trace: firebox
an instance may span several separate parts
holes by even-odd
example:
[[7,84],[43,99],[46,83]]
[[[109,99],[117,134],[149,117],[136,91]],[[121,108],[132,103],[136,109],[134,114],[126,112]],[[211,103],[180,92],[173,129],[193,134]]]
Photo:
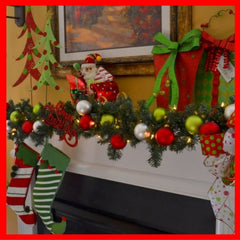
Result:
[[[161,191],[159,191],[103,179],[67,172],[65,175],[64,180],[59,190],[53,205],[53,212],[56,221],[60,220],[63,215],[67,220],[66,234],[215,234],[215,217],[212,210],[210,202],[207,200]],[[39,218],[38,221],[38,234],[50,234]]]

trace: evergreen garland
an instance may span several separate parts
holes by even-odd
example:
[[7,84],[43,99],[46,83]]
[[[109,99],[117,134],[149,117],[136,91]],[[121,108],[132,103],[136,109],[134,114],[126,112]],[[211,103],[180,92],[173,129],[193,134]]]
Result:
[[[111,136],[115,134],[121,135],[133,148],[141,141],[136,138],[134,134],[134,128],[139,123],[143,123],[147,125],[151,135],[145,139],[150,155],[148,162],[151,166],[156,167],[160,166],[163,152],[168,149],[177,153],[183,151],[184,149],[193,150],[199,141],[199,134],[192,135],[185,129],[185,122],[188,117],[193,115],[197,115],[202,118],[203,122],[208,122],[215,121],[220,127],[222,132],[227,131],[226,122],[224,115],[224,107],[218,106],[212,109],[203,104],[199,105],[193,104],[186,106],[185,110],[181,112],[170,108],[166,110],[166,115],[161,121],[156,121],[152,113],[145,106],[145,100],[139,101],[135,110],[132,101],[129,97],[118,97],[116,101],[101,103],[95,100],[93,96],[88,97],[82,95],[79,100],[87,100],[92,104],[92,108],[89,114],[95,123],[94,126],[84,131],[79,125],[79,120],[81,117],[76,110],[75,106],[72,102],[68,101],[64,104],[64,110],[73,117],[72,127],[77,133],[77,137],[83,136],[85,138],[89,138],[95,136],[99,137],[98,144],[108,144],[107,152],[109,159],[116,160],[121,158],[122,154],[121,150],[113,148],[110,142]],[[36,146],[44,144],[46,137],[51,138],[54,133],[61,137],[64,133],[63,131],[47,124],[39,125],[37,133],[34,130],[27,134],[22,130],[22,124],[28,120],[34,122],[40,119],[43,123],[50,113],[46,110],[44,112],[44,104],[38,103],[43,107],[36,113],[33,112],[33,106],[30,105],[29,100],[22,99],[19,103],[15,104],[11,99],[7,104],[7,120],[10,120],[11,112],[18,111],[20,114],[17,122],[8,121],[8,126],[11,130],[8,134],[8,138],[17,143],[22,143],[28,136],[34,142]],[[168,146],[163,146],[156,141],[154,135],[157,130],[167,126],[174,132],[174,142]],[[110,114],[115,118],[113,123],[106,122],[100,125],[101,118],[103,114]],[[52,105],[50,102],[46,105]]]

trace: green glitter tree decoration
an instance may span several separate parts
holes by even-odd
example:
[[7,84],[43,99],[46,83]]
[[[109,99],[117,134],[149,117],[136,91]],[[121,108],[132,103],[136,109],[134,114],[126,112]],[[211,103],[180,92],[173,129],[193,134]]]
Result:
[[54,89],[62,91],[55,81],[51,71],[51,65],[49,64],[53,64],[56,67],[62,68],[62,67],[57,61],[53,54],[51,46],[52,47],[62,48],[61,47],[61,45],[57,42],[52,30],[51,23],[51,14],[52,13],[48,12],[48,17],[46,22],[45,31],[43,35],[36,46],[33,48],[35,49],[42,45],[44,45],[44,49],[42,55],[40,59],[37,63],[34,68],[35,69],[42,65],[44,66],[43,69],[42,73],[39,80],[35,86],[34,85],[33,90],[38,90],[41,86],[45,85],[49,85]]

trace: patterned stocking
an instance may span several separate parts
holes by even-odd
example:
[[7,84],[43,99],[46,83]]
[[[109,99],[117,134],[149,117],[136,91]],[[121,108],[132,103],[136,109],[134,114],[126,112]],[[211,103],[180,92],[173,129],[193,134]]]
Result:
[[29,224],[36,224],[36,215],[30,207],[31,206],[25,206],[25,203],[30,183],[36,166],[38,161],[39,154],[32,149],[24,143],[22,143],[16,147],[15,152],[15,164],[12,168],[14,172],[13,171],[11,175],[12,177],[9,184],[7,191],[7,203],[16,213],[21,219],[24,223]]
[[40,165],[35,186],[33,190],[33,200],[35,208],[40,217],[48,230],[56,234],[64,234],[66,227],[66,221],[65,217],[62,217],[62,221],[58,223],[53,221],[53,216],[51,212],[52,205],[56,195],[57,191],[60,186],[64,176],[65,171],[70,161],[69,157],[56,148],[50,144],[46,144],[41,154]]

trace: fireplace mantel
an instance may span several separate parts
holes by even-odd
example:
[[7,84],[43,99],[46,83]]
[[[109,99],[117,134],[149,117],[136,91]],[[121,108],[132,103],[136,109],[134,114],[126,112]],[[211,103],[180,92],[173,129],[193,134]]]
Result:
[[[71,160],[67,171],[85,175],[134,185],[162,191],[170,192],[193,197],[205,199],[208,199],[207,192],[214,179],[203,164],[205,157],[201,153],[201,149],[200,145],[197,145],[196,150],[189,151],[185,150],[181,153],[177,154],[174,152],[168,151],[164,153],[161,165],[157,168],[151,167],[147,161],[150,155],[144,142],[140,143],[134,148],[128,145],[123,150],[122,158],[116,161],[108,159],[107,152],[107,146],[98,144],[98,139],[93,137],[89,139],[80,138],[77,147],[72,148],[63,141],[59,141],[58,136],[55,135],[49,142],[69,156]],[[43,146],[37,148],[28,140],[25,142],[38,151],[41,152]]]
[[[191,151],[184,150],[183,152],[178,154],[168,151],[163,154],[162,162],[160,167],[156,168],[151,167],[148,163],[147,160],[150,155],[144,142],[140,143],[134,148],[127,145],[123,151],[122,158],[116,161],[109,160],[107,154],[107,146],[98,144],[98,138],[92,138],[88,139],[80,138],[77,147],[72,148],[63,141],[59,141],[59,137],[55,135],[48,141],[51,143],[70,157],[71,161],[68,167],[67,172],[96,178],[103,179],[144,188],[182,195],[204,200],[208,200],[207,193],[214,180],[214,176],[211,175],[203,164],[205,157],[201,153],[201,149],[200,145],[197,145],[196,149]],[[216,233],[228,233],[228,229],[221,223],[217,221],[216,228]],[[41,152],[43,146],[35,147],[34,145],[28,138],[25,142],[38,152]],[[20,224],[20,232],[24,233],[28,230]]]

